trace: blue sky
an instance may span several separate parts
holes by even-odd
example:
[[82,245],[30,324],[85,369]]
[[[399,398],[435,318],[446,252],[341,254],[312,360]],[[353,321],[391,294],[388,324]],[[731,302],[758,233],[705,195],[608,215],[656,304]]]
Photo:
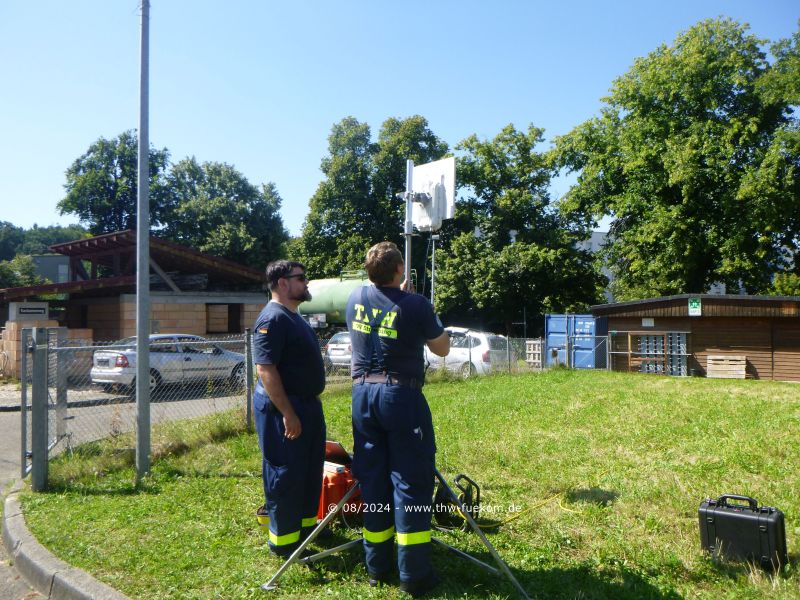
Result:
[[[490,139],[509,123],[524,129],[530,123],[544,128],[548,141],[596,114],[614,78],[626,72],[632,63],[701,19],[725,15],[750,24],[752,33],[774,41],[797,31],[800,5],[796,0],[557,2],[531,1],[363,1],[151,0],[150,92],[150,137],[152,145],[169,148],[173,162],[192,155],[199,160],[231,163],[255,185],[274,181],[283,199],[282,217],[290,232],[298,235],[311,197],[322,177],[319,168],[332,124],[350,115],[370,125],[375,136],[385,118],[423,114],[433,131],[452,146],[471,134]],[[78,222],[74,216],[59,216],[55,204],[63,197],[64,171],[100,137],[111,138],[138,125],[139,9],[137,0],[3,0],[0,10],[0,219],[25,227]],[[563,193],[566,183],[555,184],[555,194]]]

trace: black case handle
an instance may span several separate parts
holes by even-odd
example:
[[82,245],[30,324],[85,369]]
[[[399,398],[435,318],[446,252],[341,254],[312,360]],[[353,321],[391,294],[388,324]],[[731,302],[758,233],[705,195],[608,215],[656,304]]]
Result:
[[718,500],[718,505],[731,506],[727,501],[729,499],[743,501],[749,504],[750,509],[754,510],[758,510],[758,504],[757,500],[751,497],[747,496],[738,495],[730,494],[726,494],[719,497]]

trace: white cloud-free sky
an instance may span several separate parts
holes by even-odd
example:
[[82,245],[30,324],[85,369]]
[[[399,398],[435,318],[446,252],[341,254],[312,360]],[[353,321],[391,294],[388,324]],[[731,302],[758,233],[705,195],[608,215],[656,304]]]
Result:
[[[617,2],[506,0],[350,1],[306,0],[279,2],[272,0],[151,0],[150,59],[150,140],[155,147],[169,149],[173,162],[192,155],[199,160],[231,163],[255,185],[274,181],[284,201],[282,215],[289,232],[298,235],[311,197],[322,177],[319,168],[332,124],[351,114],[377,131],[385,118],[424,115],[433,131],[452,146],[471,134],[490,139],[508,122],[525,129],[529,123],[545,128],[548,141],[596,114],[614,78],[626,72],[636,57],[645,55],[702,19],[724,15],[749,24],[754,35],[771,40],[789,37],[798,27],[800,4],[795,0],[674,0],[670,2],[623,0]],[[112,138],[138,124],[140,11],[138,0],[2,0],[0,16],[0,220],[26,227],[78,222],[74,216],[57,214],[56,204],[64,195],[65,170],[100,137]]]

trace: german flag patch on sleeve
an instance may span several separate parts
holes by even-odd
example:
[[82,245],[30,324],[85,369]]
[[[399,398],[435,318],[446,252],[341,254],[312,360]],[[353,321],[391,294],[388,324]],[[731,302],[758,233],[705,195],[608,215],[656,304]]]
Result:
[[264,327],[262,327],[258,329],[257,332],[261,334],[268,334],[268,328]]

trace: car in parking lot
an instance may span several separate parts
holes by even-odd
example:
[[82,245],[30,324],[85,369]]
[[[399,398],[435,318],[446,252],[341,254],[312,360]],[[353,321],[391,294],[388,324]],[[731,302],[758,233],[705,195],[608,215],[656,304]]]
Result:
[[[154,334],[149,337],[150,370],[149,385],[151,393],[164,384],[205,382],[209,380],[225,380],[238,389],[243,388],[246,380],[245,355],[225,349],[212,341],[199,336],[175,333],[171,334]],[[121,388],[130,392],[135,389],[136,366],[136,337],[132,336],[115,342],[107,349],[96,350],[93,355],[90,376],[92,383],[101,385],[107,393]]]
[[327,369],[350,369],[352,353],[351,337],[349,332],[339,332],[333,335],[325,346],[324,355],[324,361]]
[[438,357],[425,346],[425,358],[428,369],[434,370],[444,368],[465,378],[475,374],[483,375],[498,370],[504,370],[508,368],[508,341],[506,337],[488,332],[477,331],[466,328],[452,326],[445,328],[450,337],[450,353],[445,357]]

